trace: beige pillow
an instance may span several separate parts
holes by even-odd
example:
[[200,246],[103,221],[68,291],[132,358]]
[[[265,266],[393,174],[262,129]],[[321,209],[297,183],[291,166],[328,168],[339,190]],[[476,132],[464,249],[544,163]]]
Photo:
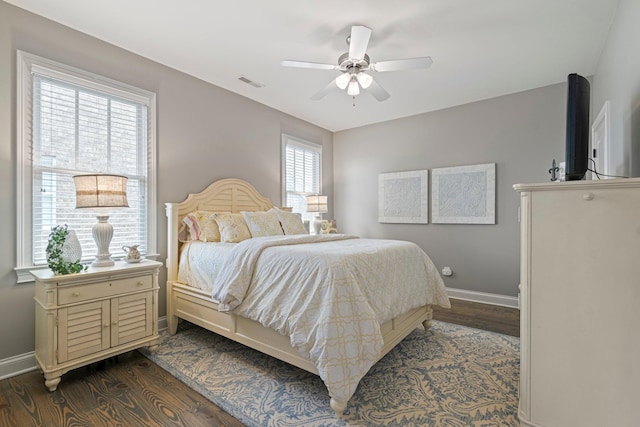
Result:
[[283,235],[284,233],[278,217],[276,213],[271,211],[261,211],[257,212],[241,212],[252,236],[253,237],[271,236],[278,235]]
[[281,210],[274,207],[269,212],[273,211],[277,216],[280,222],[285,235],[305,234],[309,234],[302,221],[300,213],[294,213]]
[[215,218],[217,213],[206,211],[197,211],[187,214],[183,219],[183,223],[187,226],[189,233],[188,240],[198,240],[206,242],[220,242],[221,238],[219,228]]
[[247,226],[241,213],[216,213],[214,216],[219,229],[221,241],[235,243],[251,238],[251,234]]

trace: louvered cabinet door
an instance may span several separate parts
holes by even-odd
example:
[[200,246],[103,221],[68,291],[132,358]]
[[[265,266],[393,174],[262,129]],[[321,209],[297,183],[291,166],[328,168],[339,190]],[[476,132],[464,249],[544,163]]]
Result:
[[153,301],[151,292],[147,292],[142,294],[137,294],[115,298],[111,299],[111,346],[117,346],[149,336],[153,335]]
[[105,300],[64,308],[58,310],[58,363],[61,363],[105,350],[110,347],[110,300]]

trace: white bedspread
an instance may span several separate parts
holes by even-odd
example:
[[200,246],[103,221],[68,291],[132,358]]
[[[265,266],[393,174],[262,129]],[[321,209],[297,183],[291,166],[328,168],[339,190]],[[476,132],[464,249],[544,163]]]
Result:
[[431,260],[416,244],[403,241],[362,239],[347,235],[257,237],[241,242],[230,252],[225,266],[217,276],[213,297],[219,301],[221,311],[228,310],[251,319],[290,337],[292,346],[314,363],[331,396],[339,401],[347,402],[353,394],[360,380],[380,357],[383,346],[383,339],[380,329],[381,323],[417,307],[429,304],[450,307],[444,284]]
[[183,244],[180,254],[178,272],[178,281],[192,286],[196,286],[204,291],[213,292],[214,279],[223,265],[228,253],[238,244],[236,243],[213,242],[189,241]]

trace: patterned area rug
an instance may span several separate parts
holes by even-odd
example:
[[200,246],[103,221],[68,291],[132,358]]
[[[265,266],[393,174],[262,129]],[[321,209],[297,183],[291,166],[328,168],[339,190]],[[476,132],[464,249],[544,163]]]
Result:
[[458,426],[463,427],[518,426],[517,417],[519,366],[519,338],[435,321],[430,331],[416,329],[373,367],[360,383],[342,419],[337,418],[329,406],[329,398],[323,382],[316,376],[183,321],[175,336],[164,335],[159,349],[153,356],[143,351],[147,357],[248,426]]

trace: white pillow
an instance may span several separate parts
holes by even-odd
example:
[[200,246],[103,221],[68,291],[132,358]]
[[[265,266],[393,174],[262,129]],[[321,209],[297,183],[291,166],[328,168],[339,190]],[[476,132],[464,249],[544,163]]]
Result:
[[277,215],[271,211],[247,212],[241,212],[252,236],[253,237],[271,236],[278,235],[283,235],[284,233]]
[[308,234],[309,233],[304,224],[299,213],[294,213],[281,210],[274,207],[269,212],[274,212],[277,216],[280,222],[285,235]]

